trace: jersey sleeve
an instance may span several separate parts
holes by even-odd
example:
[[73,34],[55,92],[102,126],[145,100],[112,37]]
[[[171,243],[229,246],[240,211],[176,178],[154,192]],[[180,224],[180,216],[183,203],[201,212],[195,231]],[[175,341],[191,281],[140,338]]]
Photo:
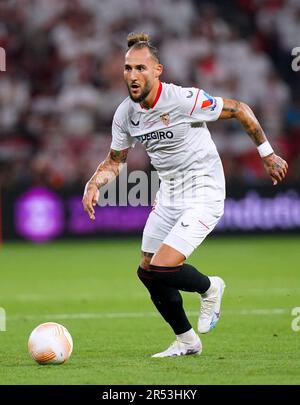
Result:
[[214,97],[210,95],[202,89],[192,88],[183,88],[181,98],[183,105],[184,115],[188,117],[193,121],[197,122],[198,121],[204,122],[215,121],[219,118],[223,108],[223,99],[220,97]]
[[112,138],[111,149],[118,151],[130,148],[132,148],[135,146],[135,142],[133,137],[131,137],[124,127],[124,123],[122,126],[122,120],[121,122],[120,117],[117,110],[113,118],[112,127]]

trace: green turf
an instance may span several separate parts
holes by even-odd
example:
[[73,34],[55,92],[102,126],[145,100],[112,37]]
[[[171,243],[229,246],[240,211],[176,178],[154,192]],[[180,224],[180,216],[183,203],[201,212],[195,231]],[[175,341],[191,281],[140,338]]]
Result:
[[[292,330],[292,308],[300,306],[299,261],[300,239],[295,237],[271,238],[211,238],[189,259],[191,263],[210,275],[219,274],[225,279],[227,286],[224,297],[222,317],[216,329],[202,338],[204,348],[201,356],[189,356],[180,358],[152,359],[150,355],[167,347],[173,339],[172,331],[156,314],[146,291],[137,278],[136,271],[139,258],[139,240],[103,240],[96,242],[58,242],[47,245],[34,245],[22,243],[5,245],[0,252],[0,307],[5,308],[7,316],[7,332],[0,332],[0,384],[201,384],[300,384],[299,346],[300,333]],[[74,342],[74,350],[70,361],[60,366],[39,366],[32,361],[27,352],[27,340],[32,328],[45,321],[54,321],[64,324],[72,334]],[[184,297],[186,309],[191,312],[190,319],[196,328],[198,301],[197,294],[185,293]]]

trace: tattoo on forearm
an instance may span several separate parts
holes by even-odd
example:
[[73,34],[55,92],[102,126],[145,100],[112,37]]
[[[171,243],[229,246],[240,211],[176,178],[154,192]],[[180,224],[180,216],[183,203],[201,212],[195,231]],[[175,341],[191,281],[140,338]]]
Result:
[[[224,118],[231,118],[239,111],[240,107],[240,102],[235,100],[227,100],[227,102],[227,103],[224,103],[224,108],[223,106],[222,114],[224,114]],[[229,104],[228,101],[230,101],[230,103]]]
[[106,159],[99,165],[91,179],[90,182],[96,184],[97,188],[99,188],[111,182],[118,176],[126,161],[128,152],[128,149],[119,151],[111,150]]
[[114,161],[120,163],[125,163],[127,158],[128,153],[128,149],[127,149],[119,151],[113,150],[110,151],[110,158]]
[[240,115],[240,121],[244,127],[246,131],[256,145],[258,146],[267,140],[263,130],[260,125],[252,110],[245,104],[244,103],[241,111],[242,111]]
[[244,103],[240,102],[236,100],[231,100],[225,99],[223,109],[220,118],[223,119],[232,118],[234,117],[239,120],[245,129],[248,134],[256,145],[258,146],[267,140],[263,130],[260,125],[258,121],[250,107]]

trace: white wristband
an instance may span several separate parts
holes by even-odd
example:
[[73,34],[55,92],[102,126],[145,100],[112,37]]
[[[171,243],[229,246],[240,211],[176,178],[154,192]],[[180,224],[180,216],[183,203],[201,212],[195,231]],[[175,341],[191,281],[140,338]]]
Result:
[[273,153],[274,152],[272,148],[272,147],[268,141],[266,141],[257,147],[260,157],[265,157]]

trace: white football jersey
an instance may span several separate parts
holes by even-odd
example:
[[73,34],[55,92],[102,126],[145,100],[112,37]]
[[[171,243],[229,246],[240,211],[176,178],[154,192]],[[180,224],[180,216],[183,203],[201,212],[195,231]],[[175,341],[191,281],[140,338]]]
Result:
[[222,164],[214,143],[207,127],[206,122],[217,120],[223,108],[223,99],[219,97],[212,97],[204,91],[196,88],[184,88],[173,84],[161,83],[152,108],[148,109],[143,109],[139,103],[135,103],[128,97],[121,103],[114,115],[112,127],[112,140],[111,149],[118,150],[134,147],[136,142],[140,142],[144,145],[153,165],[157,170],[161,183],[158,198],[163,205],[184,205],[203,202],[213,202],[225,199],[225,182]]

